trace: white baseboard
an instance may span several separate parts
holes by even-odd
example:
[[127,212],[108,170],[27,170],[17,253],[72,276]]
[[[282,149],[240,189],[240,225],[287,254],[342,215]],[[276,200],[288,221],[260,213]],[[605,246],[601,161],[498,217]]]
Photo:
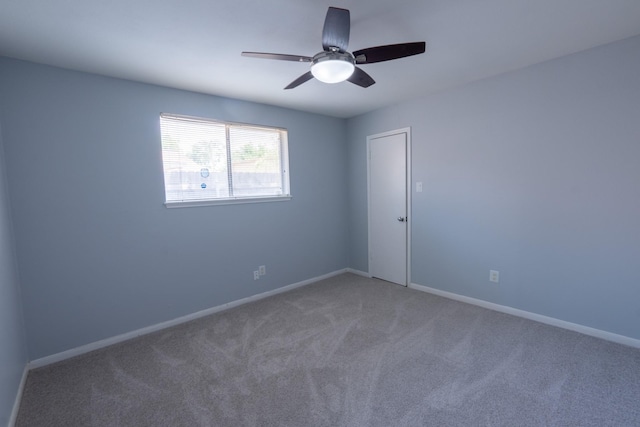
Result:
[[372,276],[367,272],[362,271],[350,268],[347,268],[345,272],[355,274],[364,277],[371,278]]
[[283,287],[237,300],[193,313],[174,319],[94,342],[31,361],[28,365],[28,369],[33,369],[45,366],[115,344],[177,325],[251,302],[262,299],[300,287],[304,286],[329,278],[348,272],[348,269],[343,269],[292,284]]
[[408,286],[413,289],[429,293],[469,304],[531,320],[569,330],[620,344],[626,345],[631,347],[640,348],[640,340],[625,336],[593,328],[526,311],[478,299],[457,294],[432,288],[425,286],[412,283]]
[[[369,273],[349,268],[336,271],[248,297],[203,310],[143,328],[81,346],[31,361],[25,368],[9,425],[12,426],[18,411],[23,388],[25,383],[28,370],[41,367],[77,356],[134,338],[161,330],[238,306],[265,298],[345,273],[350,273],[366,277],[371,277]],[[538,314],[469,297],[416,284],[410,283],[409,288],[425,292],[523,318],[581,333],[636,348],[640,348],[640,340]]]
[[19,410],[27,377],[29,370],[29,364],[25,365],[25,366],[16,396],[8,424],[8,427],[14,427],[16,422]]

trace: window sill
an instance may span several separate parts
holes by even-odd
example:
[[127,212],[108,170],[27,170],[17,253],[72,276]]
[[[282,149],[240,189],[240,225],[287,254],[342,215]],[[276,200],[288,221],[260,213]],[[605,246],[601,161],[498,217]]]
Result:
[[239,204],[258,203],[275,202],[288,201],[292,199],[291,194],[286,196],[273,196],[257,197],[235,198],[212,200],[199,200],[175,202],[165,202],[165,206],[168,208],[180,208],[204,206],[224,205]]

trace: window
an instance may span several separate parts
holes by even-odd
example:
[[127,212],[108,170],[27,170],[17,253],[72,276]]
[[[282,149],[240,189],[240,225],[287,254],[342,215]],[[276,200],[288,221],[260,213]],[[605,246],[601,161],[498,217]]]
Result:
[[290,200],[288,166],[287,132],[285,129],[221,122],[207,119],[174,115],[162,113],[160,117],[166,202],[166,207],[173,207],[286,200]]

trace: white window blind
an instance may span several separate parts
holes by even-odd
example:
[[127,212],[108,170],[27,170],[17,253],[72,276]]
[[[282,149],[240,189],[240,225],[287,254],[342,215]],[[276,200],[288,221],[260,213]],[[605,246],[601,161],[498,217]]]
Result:
[[288,167],[287,134],[285,129],[223,122],[206,119],[162,113],[160,118],[166,201],[168,207],[223,203],[254,202],[290,199]]

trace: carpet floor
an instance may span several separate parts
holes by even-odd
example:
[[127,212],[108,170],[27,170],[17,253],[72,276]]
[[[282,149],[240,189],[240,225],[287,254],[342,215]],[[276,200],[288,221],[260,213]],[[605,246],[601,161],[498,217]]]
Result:
[[470,426],[640,426],[640,350],[349,273],[316,283],[31,371],[28,375],[16,426]]

